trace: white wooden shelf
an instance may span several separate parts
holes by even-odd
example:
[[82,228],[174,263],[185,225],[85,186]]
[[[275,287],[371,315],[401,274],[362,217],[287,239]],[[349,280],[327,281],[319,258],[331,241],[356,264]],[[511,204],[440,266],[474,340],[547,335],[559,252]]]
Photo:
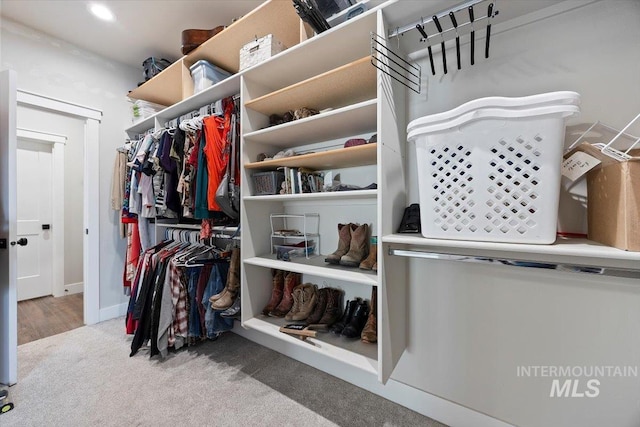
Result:
[[246,196],[242,198],[246,201],[296,201],[319,200],[335,200],[346,199],[350,200],[359,199],[372,199],[377,197],[379,191],[375,190],[360,190],[346,191],[324,192],[314,193],[292,194],[281,194],[257,196]]
[[[256,66],[243,71],[246,78],[265,87],[276,89],[288,86],[323,72],[364,57],[370,53],[370,33],[376,30],[377,21],[375,11],[370,10],[361,15],[302,42]],[[314,60],[322,57],[322,61]],[[310,59],[310,52],[314,57]]]
[[291,1],[271,0],[265,2],[202,44],[186,56],[185,60],[189,66],[199,60],[204,59],[230,72],[239,72],[239,53],[241,48],[255,39],[271,34],[287,48],[297,45],[300,41],[300,20]]
[[290,110],[306,107],[321,110],[328,108],[338,108],[371,99],[376,97],[376,68],[371,65],[369,56],[367,56],[314,77],[246,102],[246,107],[266,115],[277,114],[281,115]]
[[640,252],[630,252],[606,246],[586,239],[572,238],[558,238],[554,244],[547,245],[501,243],[435,239],[428,239],[416,234],[390,234],[382,237],[382,242],[409,246],[432,251],[459,255],[486,256],[492,256],[516,259],[524,261],[555,263],[563,263],[608,268],[620,268],[640,271]]
[[303,167],[317,170],[321,170],[372,165],[377,163],[377,143],[371,143],[347,148],[342,148],[295,156],[257,162],[248,163],[244,165],[244,169],[269,170],[274,170],[281,166],[296,167]]
[[345,138],[370,132],[374,134],[376,127],[377,100],[373,99],[333,110],[306,118],[244,134],[246,144],[257,143],[267,143],[274,147],[287,148],[298,146],[302,143],[309,144],[341,138]]
[[284,261],[276,259],[276,254],[270,254],[262,256],[245,259],[244,263],[252,265],[289,271],[321,277],[329,279],[345,281],[371,286],[378,286],[378,278],[376,272],[345,267],[324,263],[324,255],[313,256],[309,258],[299,257],[292,258],[291,261]]
[[285,341],[311,349],[342,363],[346,363],[355,367],[377,375],[378,367],[377,355],[378,353],[377,344],[369,344],[361,342],[359,339],[349,339],[334,334],[330,332],[318,332],[316,338],[307,338],[308,342],[304,342],[297,338],[279,331],[280,327],[286,324],[295,322],[289,322],[281,318],[274,318],[265,316],[251,318],[242,323],[243,327],[257,330],[261,332]]
[[125,130],[127,133],[132,134],[140,133],[154,127],[156,117],[162,126],[167,121],[178,117],[220,99],[240,93],[240,74],[235,74],[207,88],[206,89],[168,107],[159,112],[136,123]]

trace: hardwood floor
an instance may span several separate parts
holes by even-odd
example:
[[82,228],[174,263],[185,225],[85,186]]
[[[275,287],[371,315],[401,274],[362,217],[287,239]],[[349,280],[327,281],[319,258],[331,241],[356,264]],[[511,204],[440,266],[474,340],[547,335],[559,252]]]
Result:
[[19,345],[64,332],[83,326],[83,293],[79,293],[56,298],[51,296],[18,302],[18,345]]

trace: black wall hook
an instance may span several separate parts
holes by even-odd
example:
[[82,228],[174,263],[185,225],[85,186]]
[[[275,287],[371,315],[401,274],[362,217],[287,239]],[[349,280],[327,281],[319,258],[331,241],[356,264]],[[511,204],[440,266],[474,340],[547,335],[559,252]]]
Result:
[[432,75],[435,75],[435,68],[433,59],[432,50],[430,43],[428,39],[428,35],[421,24],[417,24],[415,28],[419,31],[423,38],[428,44],[427,48],[428,50],[429,57],[431,69],[432,71]]
[[457,69],[460,70],[461,68],[460,47],[460,40],[459,35],[457,30],[458,26],[455,16],[454,12],[452,11],[448,13],[452,23],[452,24],[456,32],[456,39],[455,37],[456,45]]
[[472,5],[468,7],[469,17],[469,18],[471,25],[470,39],[471,65],[474,65],[474,59],[475,37],[475,33],[473,25],[474,19],[474,14],[473,5]]
[[444,74],[447,74],[447,67],[446,58],[445,43],[444,38],[442,35],[442,27],[438,20],[437,16],[433,15],[432,19],[441,35],[442,39],[441,44],[442,55],[443,61],[443,66]]
[[490,37],[491,31],[491,22],[494,4],[492,3],[488,5],[487,20],[486,38],[485,51],[485,58],[489,58]]

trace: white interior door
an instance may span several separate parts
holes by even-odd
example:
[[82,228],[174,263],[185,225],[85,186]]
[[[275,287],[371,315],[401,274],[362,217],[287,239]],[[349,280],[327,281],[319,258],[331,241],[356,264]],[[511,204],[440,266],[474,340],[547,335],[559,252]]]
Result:
[[[52,212],[53,165],[52,145],[19,138],[17,144],[17,239],[18,244],[17,253],[17,301],[52,295],[52,268],[53,248],[51,232]],[[22,246],[19,242],[27,242]]]
[[0,383],[13,384],[17,381],[17,314],[16,291],[16,245],[9,244],[16,241],[16,104],[16,75],[14,71],[6,70],[0,73]]

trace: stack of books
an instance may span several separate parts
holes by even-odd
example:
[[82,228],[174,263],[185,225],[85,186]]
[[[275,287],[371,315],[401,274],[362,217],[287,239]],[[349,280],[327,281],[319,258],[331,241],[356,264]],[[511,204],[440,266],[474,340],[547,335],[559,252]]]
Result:
[[285,167],[281,167],[277,169],[283,171],[285,177],[285,181],[283,187],[280,192],[282,194],[296,194],[322,192],[324,184],[324,174],[318,171],[314,171],[306,168]]

